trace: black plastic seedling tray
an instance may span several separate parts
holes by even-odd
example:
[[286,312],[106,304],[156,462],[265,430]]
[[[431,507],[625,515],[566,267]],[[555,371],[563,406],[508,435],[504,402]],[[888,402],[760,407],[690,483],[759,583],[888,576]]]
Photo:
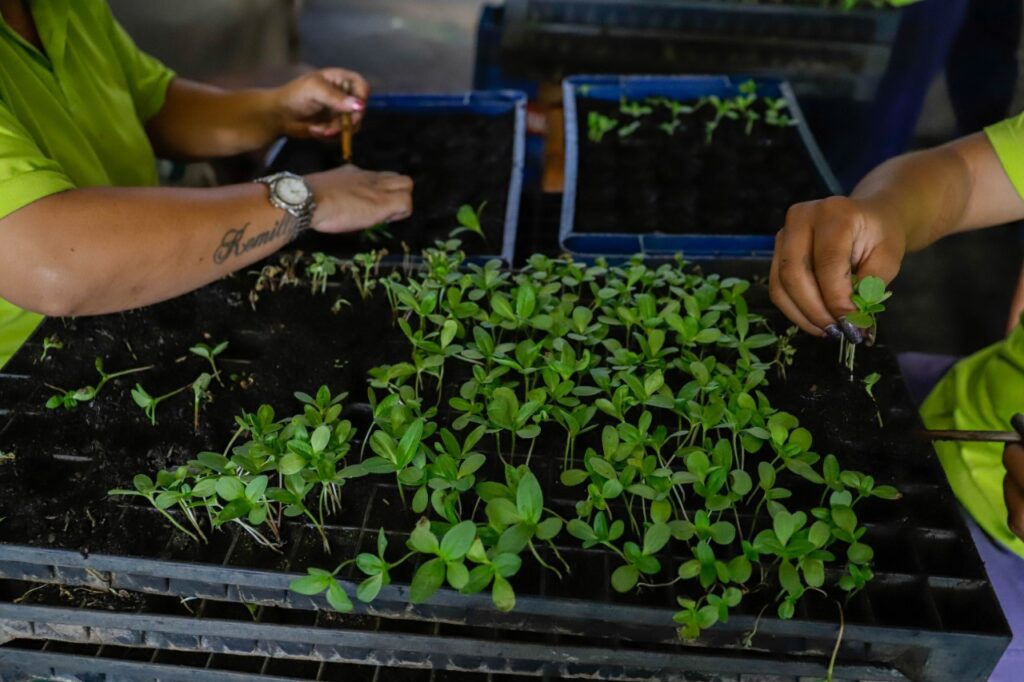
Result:
[[892,8],[845,11],[795,3],[764,3],[694,0],[514,0],[505,3],[502,19],[502,59],[512,74],[545,77],[585,73],[638,73],[683,74],[732,73],[781,76],[793,81],[799,95],[871,98],[891,56],[891,45],[901,13]]
[[[295,407],[291,393],[325,384],[350,393],[345,411],[359,429],[366,424],[365,370],[406,352],[382,300],[363,304],[350,283],[329,286],[327,295],[311,296],[307,287],[262,293],[254,314],[246,299],[254,278],[241,275],[167,303],[120,315],[74,320],[47,320],[0,376],[0,443],[17,457],[0,468],[0,577],[269,606],[297,613],[326,608],[325,602],[288,592],[289,581],[309,566],[331,566],[311,528],[297,524],[286,527],[286,552],[277,555],[234,532],[218,532],[213,543],[198,546],[171,529],[155,511],[105,494],[109,488],[126,485],[134,474],[183,463],[200,450],[221,449],[233,430],[233,414],[268,401],[283,411]],[[898,484],[905,497],[896,502],[868,503],[860,513],[875,551],[875,580],[847,604],[839,665],[867,679],[978,681],[986,676],[1009,641],[1009,630],[931,447],[906,437],[917,421],[890,354],[881,346],[859,353],[858,369],[884,374],[876,392],[887,427],[873,427],[874,404],[837,366],[834,346],[809,338],[797,340],[799,362],[772,389],[772,402],[798,415],[826,451],[836,452],[845,466],[872,472],[880,483]],[[540,570],[525,570],[516,578],[517,606],[510,614],[497,611],[486,596],[467,597],[444,589],[423,606],[408,605],[406,575],[398,575],[371,605],[357,604],[355,616],[377,616],[403,632],[440,625],[492,630],[479,641],[519,641],[526,636],[544,644],[535,655],[500,649],[507,662],[542,654],[544,666],[557,666],[571,638],[584,647],[604,646],[620,653],[590,675],[599,679],[620,679],[640,651],[687,657],[690,672],[777,675],[821,675],[837,636],[837,609],[830,599],[805,599],[793,621],[762,617],[750,649],[738,644],[758,618],[755,601],[690,645],[680,644],[671,620],[675,597],[667,587],[621,596],[608,587],[609,557],[601,551],[563,548],[574,577],[563,582]],[[154,428],[127,395],[135,377],[109,385],[101,398],[72,412],[44,410],[49,383],[70,388],[94,381],[93,357],[104,356],[108,370],[153,363],[158,368],[137,377],[152,391],[170,390],[204,367],[186,348],[203,339],[231,342],[220,366],[237,377],[204,409],[199,431],[193,434],[191,400],[171,401],[159,409],[160,427]],[[347,508],[327,529],[337,556],[349,556],[375,543],[376,528],[384,526],[397,546],[415,519],[400,510],[393,484],[360,478],[346,486]],[[558,462],[537,452],[531,465],[556,510],[572,503],[554,494]],[[20,603],[7,610],[10,622],[45,621],[57,612],[27,612]],[[66,347],[40,362],[42,338],[58,334]],[[354,303],[342,316],[330,313],[331,301],[340,296]],[[74,627],[94,628],[87,611],[75,617]],[[146,627],[159,627],[168,614],[147,614]],[[750,303],[768,311],[763,292]]]
[[[398,262],[408,258],[417,259],[420,252],[458,227],[456,212],[464,204],[483,209],[479,215],[484,237],[469,233],[461,237],[465,251],[476,260],[499,258],[511,266],[514,252],[525,161],[526,95],[518,91],[498,90],[448,94],[379,95],[369,99],[367,116],[353,142],[353,164],[366,170],[400,172],[414,179],[414,214],[409,218],[386,227],[388,235],[372,231],[350,235],[305,234],[297,246],[308,251],[322,251],[342,258],[375,248],[389,250],[388,260]],[[339,167],[343,160],[338,143],[290,139],[277,146],[270,155],[267,172],[289,171],[302,175]]]

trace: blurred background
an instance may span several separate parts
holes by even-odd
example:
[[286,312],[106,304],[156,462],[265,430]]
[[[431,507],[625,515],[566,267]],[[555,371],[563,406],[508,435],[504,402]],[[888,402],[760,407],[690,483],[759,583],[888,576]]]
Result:
[[[514,87],[526,90],[531,98],[529,125],[535,172],[526,194],[541,210],[538,229],[557,231],[557,204],[561,187],[561,122],[559,81],[575,73],[747,73],[754,66],[790,77],[816,139],[846,189],[877,163],[904,150],[937,145],[1024,109],[1019,43],[1022,20],[1019,0],[926,0],[892,12],[898,16],[888,36],[815,42],[813,35],[780,42],[769,36],[740,45],[698,35],[686,36],[668,26],[632,25],[628,1],[578,4],[614,9],[599,20],[581,14],[572,20],[601,25],[588,33],[520,34],[526,19],[543,24],[543,15],[522,16],[531,2],[468,0],[126,0],[110,0],[115,13],[140,45],[185,76],[230,86],[279,84],[309,66],[339,65],[363,72],[377,92],[454,92],[473,88]],[[964,354],[1000,339],[1022,259],[1018,225],[954,237],[906,261],[882,334],[895,349]]]

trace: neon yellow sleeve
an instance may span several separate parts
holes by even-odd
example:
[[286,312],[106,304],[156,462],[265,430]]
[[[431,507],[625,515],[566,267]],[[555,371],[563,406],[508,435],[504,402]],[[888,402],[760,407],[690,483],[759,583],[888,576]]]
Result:
[[1002,121],[985,128],[985,133],[993,147],[1006,173],[1019,194],[1024,198],[1024,112],[1014,117]]
[[139,121],[145,122],[157,114],[163,107],[168,86],[175,76],[174,72],[157,59],[139,49],[134,41],[112,15],[108,7],[104,1],[102,19],[106,24],[115,52],[125,72]]
[[0,219],[43,197],[76,187],[57,162],[47,157],[22,125],[4,104],[0,101]]

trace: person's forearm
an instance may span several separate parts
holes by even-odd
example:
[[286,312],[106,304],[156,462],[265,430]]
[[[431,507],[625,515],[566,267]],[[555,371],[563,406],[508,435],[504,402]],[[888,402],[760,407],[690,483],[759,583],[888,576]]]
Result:
[[907,154],[889,160],[872,171],[859,183],[851,194],[851,198],[859,201],[888,228],[900,228],[905,233],[907,250],[920,250],[946,235],[960,231],[968,203],[971,184],[969,169],[961,156],[949,147],[940,147],[935,149]]
[[78,189],[46,197],[3,219],[4,248],[0,254],[0,291],[5,298],[22,307],[53,316],[100,314],[150,304],[188,292],[273,253],[295,237],[296,219],[268,203],[266,186],[250,184],[211,189],[131,188],[100,188]]
[[886,231],[899,230],[906,235],[907,250],[921,249],[946,236],[959,232],[998,225],[1024,218],[1024,202],[1008,177],[993,147],[984,133],[977,133],[933,149],[908,154],[889,160],[868,174],[854,190],[850,197],[862,203],[866,210],[877,218]]
[[283,133],[282,123],[275,107],[274,91],[260,89],[228,91],[178,78],[169,85],[164,107],[147,123],[146,128],[157,152],[161,157],[185,159],[223,157],[261,149]]

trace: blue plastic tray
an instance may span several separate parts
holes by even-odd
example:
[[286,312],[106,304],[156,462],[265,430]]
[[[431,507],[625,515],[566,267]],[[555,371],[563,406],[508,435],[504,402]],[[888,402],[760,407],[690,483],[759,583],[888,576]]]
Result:
[[[471,256],[468,261],[481,262],[497,258],[510,266],[513,262],[525,163],[526,111],[527,97],[524,92],[513,90],[489,90],[449,94],[394,94],[372,95],[368,103],[368,110],[415,113],[419,114],[467,112],[487,116],[501,116],[514,111],[515,120],[511,178],[508,191],[501,253]],[[267,156],[266,165],[269,171],[284,170],[277,165],[288,140],[282,139],[272,147]]]
[[[566,154],[565,161],[564,192],[560,230],[560,241],[564,249],[575,255],[665,255],[679,253],[692,258],[719,258],[770,257],[774,244],[774,235],[734,234],[681,234],[587,233],[575,229],[575,214],[579,165],[580,133],[577,120],[577,99],[581,97],[616,101],[624,97],[628,100],[663,97],[686,101],[713,95],[724,97],[738,95],[740,84],[750,79],[736,76],[575,76],[564,81],[565,135]],[[807,126],[790,86],[780,78],[754,78],[760,94],[771,97],[784,97],[809,160],[817,170],[824,193],[841,194],[841,187],[830,169]]]

